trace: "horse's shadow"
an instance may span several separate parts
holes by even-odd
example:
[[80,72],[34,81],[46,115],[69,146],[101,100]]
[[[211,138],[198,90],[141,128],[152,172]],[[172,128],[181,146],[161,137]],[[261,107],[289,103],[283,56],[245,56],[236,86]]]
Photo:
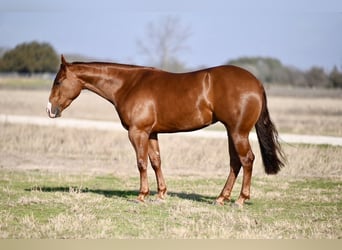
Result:
[[[40,187],[35,186],[35,187],[24,189],[28,192],[34,191],[43,192],[49,192],[53,193],[57,192],[72,193],[92,193],[104,196],[108,198],[115,197],[123,198],[129,200],[134,200],[134,198],[138,196],[139,192],[138,190],[115,190],[99,189],[85,188],[65,186],[54,187],[44,186]],[[170,192],[168,191],[167,195],[171,197],[176,197],[181,199],[210,204],[214,203],[215,197],[202,195],[196,193],[176,192]],[[150,194],[149,199],[153,199],[154,196],[156,196],[157,192],[151,190]]]

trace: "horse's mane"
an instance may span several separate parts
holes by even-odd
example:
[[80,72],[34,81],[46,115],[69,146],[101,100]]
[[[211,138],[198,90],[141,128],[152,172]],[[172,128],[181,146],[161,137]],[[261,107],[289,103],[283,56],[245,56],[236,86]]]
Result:
[[111,62],[100,62],[96,61],[92,62],[82,62],[76,61],[69,64],[73,65],[90,66],[111,66],[119,68],[130,69],[139,68],[143,69],[147,69],[158,70],[158,69],[153,67],[143,66],[128,64],[123,64]]

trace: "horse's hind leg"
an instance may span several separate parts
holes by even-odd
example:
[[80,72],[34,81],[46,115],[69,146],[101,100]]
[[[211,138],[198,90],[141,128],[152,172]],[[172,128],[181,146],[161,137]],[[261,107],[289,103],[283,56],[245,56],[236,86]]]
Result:
[[158,198],[163,199],[165,198],[167,188],[165,182],[161,168],[161,163],[160,152],[159,147],[157,134],[151,134],[149,138],[148,154],[152,167],[154,170],[156,176],[158,192]]
[[230,200],[231,192],[233,188],[234,184],[239,173],[241,168],[241,164],[239,156],[236,151],[235,148],[234,143],[230,135],[228,133],[229,145],[230,165],[230,172],[224,187],[219,196],[216,200],[216,204],[223,205],[225,200]]
[[244,134],[239,134],[237,133],[232,135],[232,139],[234,143],[236,151],[238,155],[243,168],[243,177],[242,186],[239,198],[235,203],[241,207],[242,207],[245,201],[246,200],[250,198],[250,190],[252,174],[253,163],[255,157],[251,149],[251,148],[248,137],[248,133]]

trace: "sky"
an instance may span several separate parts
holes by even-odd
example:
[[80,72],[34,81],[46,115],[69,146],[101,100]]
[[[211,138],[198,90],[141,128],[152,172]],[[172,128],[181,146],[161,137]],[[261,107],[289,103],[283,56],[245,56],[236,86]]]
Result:
[[60,0],[56,1],[34,0],[0,0],[0,47],[13,48],[20,43],[32,41],[47,42],[51,44],[58,53],[74,53],[96,58],[123,63],[145,65],[149,62],[146,57],[140,53],[137,44],[137,40],[145,38],[147,26],[150,22],[157,23],[168,15],[179,19],[182,25],[189,28],[191,36],[184,42],[188,49],[183,51],[177,57],[189,68],[219,65],[242,56],[264,56],[278,58],[283,64],[296,67],[303,70],[307,70],[314,66],[322,67],[327,70],[331,70],[335,65],[342,69],[342,1],[338,0],[257,0],[253,1],[241,0],[237,1],[225,0],[174,0],[170,1],[152,0],[104,0],[80,1]]

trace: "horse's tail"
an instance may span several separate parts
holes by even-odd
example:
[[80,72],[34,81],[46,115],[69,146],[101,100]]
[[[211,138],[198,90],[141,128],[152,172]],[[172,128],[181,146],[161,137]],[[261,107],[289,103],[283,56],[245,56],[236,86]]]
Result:
[[278,133],[275,127],[270,118],[267,106],[267,100],[265,92],[264,93],[262,109],[260,116],[255,126],[260,148],[265,171],[268,174],[276,174],[279,172],[280,168],[284,166],[285,157],[278,140]]

